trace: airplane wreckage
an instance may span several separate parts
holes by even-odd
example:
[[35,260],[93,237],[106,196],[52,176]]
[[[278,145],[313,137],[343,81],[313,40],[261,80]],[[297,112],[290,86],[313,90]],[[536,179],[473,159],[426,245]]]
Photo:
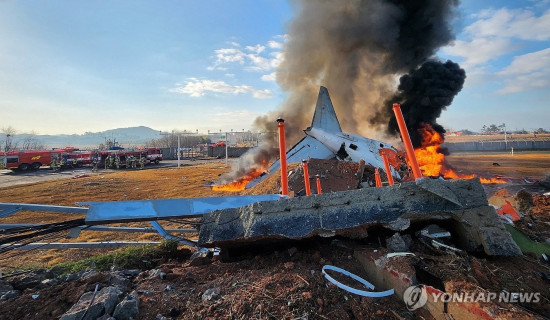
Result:
[[[86,218],[51,224],[24,224],[0,225],[0,253],[13,249],[111,247],[123,245],[140,244],[144,242],[94,242],[32,243],[37,236],[49,233],[69,230],[69,237],[77,237],[81,230],[136,232],[150,232],[154,230],[167,239],[177,240],[182,244],[206,248],[221,248],[222,252],[249,246],[263,245],[275,242],[308,238],[341,236],[355,239],[366,238],[373,227],[402,232],[433,222],[442,222],[450,229],[455,243],[463,249],[472,252],[483,252],[489,255],[522,255],[520,250],[504,227],[494,208],[490,206],[479,179],[461,180],[444,180],[417,176],[420,170],[412,168],[415,178],[393,185],[311,195],[292,198],[279,194],[133,201],[95,202],[78,203],[79,207],[74,207],[13,203],[0,203],[0,218],[25,210],[86,214]],[[306,137],[288,151],[282,162],[299,162],[303,159],[312,158],[326,159],[335,157],[356,162],[363,160],[367,164],[390,173],[387,177],[403,178],[395,162],[389,169],[387,158],[396,156],[398,151],[386,143],[348,134],[342,132],[327,90],[321,87],[311,127],[305,130]],[[191,229],[164,229],[159,222],[166,219],[196,219],[189,224],[197,226]],[[103,225],[149,220],[153,228],[108,227]],[[269,174],[252,181],[252,185],[259,183],[268,176],[278,171],[281,166],[279,160],[270,167]],[[198,241],[190,240],[181,235],[191,232],[198,233]],[[407,151],[407,143],[410,139],[405,129],[400,128]],[[408,161],[413,167],[416,160],[407,152]]]

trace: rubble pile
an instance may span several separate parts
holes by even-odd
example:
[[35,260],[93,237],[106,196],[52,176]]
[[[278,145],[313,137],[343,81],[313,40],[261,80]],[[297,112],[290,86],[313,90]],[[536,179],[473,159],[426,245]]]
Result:
[[278,201],[261,202],[235,209],[217,210],[203,216],[199,230],[199,246],[208,247],[232,247],[240,245],[283,239],[301,239],[317,236],[325,237],[329,236],[342,235],[352,238],[363,238],[367,236],[369,228],[381,225],[390,230],[401,231],[408,229],[411,224],[428,220],[443,220],[453,224],[459,244],[469,251],[482,251],[491,255],[519,255],[520,251],[500,222],[493,208],[488,205],[482,186],[478,179],[466,180],[443,180],[426,178],[385,188],[370,188],[286,199]]

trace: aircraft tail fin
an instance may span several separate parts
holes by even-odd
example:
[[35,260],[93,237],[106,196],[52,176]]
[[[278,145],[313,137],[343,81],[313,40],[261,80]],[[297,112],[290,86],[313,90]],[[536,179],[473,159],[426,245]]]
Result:
[[312,128],[314,127],[326,130],[327,131],[338,132],[342,131],[337,117],[329,95],[327,88],[321,86],[320,89],[317,102],[316,107],[311,126]]

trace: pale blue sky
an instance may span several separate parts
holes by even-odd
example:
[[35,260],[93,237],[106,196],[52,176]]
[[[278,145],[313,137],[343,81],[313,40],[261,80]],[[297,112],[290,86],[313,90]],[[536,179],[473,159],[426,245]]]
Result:
[[[253,118],[275,109],[284,101],[285,95],[274,80],[276,67],[284,57],[282,50],[288,25],[294,14],[290,3],[279,0],[135,1],[101,1],[67,0],[15,1],[0,1],[0,127],[12,126],[20,132],[35,131],[40,134],[95,132],[114,128],[144,125],[160,130],[218,131],[250,129]],[[483,124],[506,124],[509,129],[550,128],[550,1],[485,1],[463,0],[460,9],[461,15],[454,23],[457,40],[455,44],[440,51],[439,56],[460,63],[468,75],[465,87],[441,118],[442,124],[453,129],[479,130]]]

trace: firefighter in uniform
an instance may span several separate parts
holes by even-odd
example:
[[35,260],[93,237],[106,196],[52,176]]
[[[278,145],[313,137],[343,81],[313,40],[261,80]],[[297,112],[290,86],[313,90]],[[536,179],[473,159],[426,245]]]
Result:
[[140,164],[140,168],[143,169],[144,169],[145,159],[144,157],[140,157],[140,161],[139,159]]
[[104,161],[105,161],[105,169],[108,169],[109,167],[110,159],[110,155],[106,157]]
[[133,154],[130,158],[130,162],[131,168],[135,169],[136,167],[136,158]]
[[97,172],[98,170],[98,160],[95,156],[93,159],[93,163],[92,161],[93,165],[92,172]]
[[50,165],[53,171],[55,172],[57,169],[57,160],[54,156],[51,161],[51,164]]
[[73,157],[72,164],[73,168],[77,167],[77,161],[76,156],[74,159]]
[[120,158],[118,155],[116,156],[114,162],[115,160],[115,165],[117,169],[120,169]]

